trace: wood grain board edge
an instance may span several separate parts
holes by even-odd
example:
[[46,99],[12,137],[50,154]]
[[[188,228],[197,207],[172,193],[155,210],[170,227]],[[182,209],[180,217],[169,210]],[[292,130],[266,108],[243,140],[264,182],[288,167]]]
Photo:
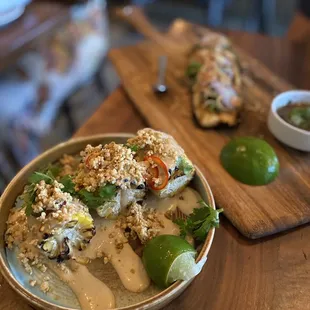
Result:
[[[193,128],[191,116],[185,114],[181,121],[177,121],[172,117],[168,117],[171,110],[167,109],[169,101],[175,99],[172,94],[167,100],[163,99],[166,105],[165,107],[157,100],[148,88],[152,83],[146,75],[140,74],[136,67],[147,67],[153,76],[154,70],[149,62],[151,52],[154,57],[167,50],[158,44],[154,45],[150,42],[145,42],[135,47],[127,48],[120,50],[114,50],[110,51],[110,57],[122,79],[126,90],[140,112],[146,119],[150,126],[166,131],[177,137],[177,139],[189,154],[197,163],[206,175],[214,191],[215,198],[220,206],[227,204],[227,196],[235,197],[232,202],[236,205],[226,208],[225,214],[242,234],[253,239],[265,236],[300,225],[310,220],[310,215],[304,201],[300,201],[301,211],[295,208],[291,209],[285,200],[286,196],[282,197],[273,193],[274,188],[280,193],[283,183],[276,183],[266,190],[259,189],[252,189],[233,180],[222,168],[218,161],[218,152],[230,137],[224,134],[222,135],[212,131],[208,131],[207,136],[212,138],[212,142],[218,144],[213,148],[204,147],[214,154],[206,159],[210,162],[205,166],[205,156],[197,154],[197,145],[203,142],[206,137],[205,131]],[[266,211],[266,207],[256,206],[255,211],[251,210],[252,214],[248,218],[244,213],[246,207],[257,203],[257,199],[267,193],[271,193],[270,197],[265,197],[265,203],[272,205],[277,203],[276,198],[284,205],[279,209],[275,208]],[[253,88],[264,101],[269,100],[270,96],[268,90],[258,86],[254,83]],[[274,77],[273,82],[278,90],[289,85],[289,84]],[[175,83],[175,78],[169,71],[168,76],[169,82]],[[175,66],[184,62],[177,59],[172,59]],[[179,115],[181,114],[176,103],[173,112]],[[298,180],[298,171],[293,173],[293,180]],[[270,72],[267,70],[263,72],[269,75],[266,79],[270,80]],[[184,128],[190,128],[192,135],[188,134]],[[287,197],[294,194],[287,187],[288,192]],[[255,60],[253,65],[260,66],[259,62]],[[307,184],[302,184],[304,189],[308,188]],[[174,88],[181,89],[178,85],[174,84]],[[191,138],[194,134],[195,141]]]

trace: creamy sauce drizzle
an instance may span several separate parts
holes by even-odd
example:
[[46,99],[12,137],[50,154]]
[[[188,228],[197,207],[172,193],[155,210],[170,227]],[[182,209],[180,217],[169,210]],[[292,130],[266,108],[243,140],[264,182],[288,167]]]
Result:
[[[179,235],[180,233],[179,226],[174,223],[165,216],[166,211],[173,211],[177,208],[184,214],[188,216],[192,213],[194,208],[200,208],[200,204],[197,202],[201,200],[201,197],[198,192],[191,188],[187,187],[180,193],[170,198],[159,199],[156,195],[151,195],[147,198],[146,203],[147,207],[156,209],[158,212],[158,217],[162,220],[164,224],[164,228],[160,229],[159,235]],[[193,245],[194,241],[191,236],[187,236],[186,239],[189,243]]]
[[192,213],[194,208],[200,208],[198,201],[202,199],[198,192],[191,188],[187,187],[180,193],[170,198],[158,199],[155,195],[151,195],[147,198],[146,203],[148,207],[156,209],[160,213],[164,213],[170,210],[173,211],[178,207],[180,211],[184,214],[188,216]]
[[[125,288],[133,292],[141,292],[148,288],[150,284],[150,280],[143,265],[141,258],[136,254],[128,243],[124,243],[122,250],[117,250],[115,246],[115,239],[125,238],[121,230],[115,227],[113,221],[104,220],[100,228],[97,228],[97,232],[95,236],[91,241],[88,247],[82,252],[80,252],[80,256],[95,259],[98,253],[104,253],[106,257],[111,257],[110,261],[118,274]],[[113,238],[109,237],[113,234]]]
[[[110,261],[118,274],[125,288],[130,291],[135,292],[141,292],[147,289],[150,284],[150,280],[143,265],[141,258],[136,254],[128,243],[123,243],[123,248],[119,251],[115,245],[115,240],[125,238],[124,234],[119,228],[115,227],[115,221],[99,218],[96,222],[97,232],[86,249],[81,252],[77,251],[74,256],[78,256],[83,258],[96,259],[100,253],[104,253],[105,256],[110,257]],[[54,262],[49,261],[47,264],[59,277],[63,281],[69,285],[77,297],[83,310],[95,310],[110,309],[115,307],[115,298],[111,290],[101,281],[92,275],[88,270],[86,266],[78,264],[73,261],[68,262],[69,268],[67,266],[65,271],[60,269]],[[174,210],[177,208],[186,215],[192,213],[194,208],[200,208],[198,201],[202,198],[194,189],[186,188],[182,192],[171,198],[160,199],[152,194],[146,199],[146,206],[157,210],[159,218],[163,221],[164,225],[159,234],[179,235],[179,227],[165,216],[165,212]],[[194,242],[192,238],[187,239],[190,243]]]
[[86,310],[98,310],[115,308],[115,298],[112,292],[103,282],[99,280],[91,274],[85,266],[75,263],[74,262],[70,264],[73,268],[72,269],[66,268],[65,270],[61,270],[55,263],[49,261],[48,266],[58,275],[61,280],[68,284],[77,297],[80,303],[81,309]]
[[159,213],[158,216],[159,219],[163,221],[164,227],[160,229],[159,235],[179,235],[180,231],[178,225],[177,225],[170,220],[165,217],[164,213]]

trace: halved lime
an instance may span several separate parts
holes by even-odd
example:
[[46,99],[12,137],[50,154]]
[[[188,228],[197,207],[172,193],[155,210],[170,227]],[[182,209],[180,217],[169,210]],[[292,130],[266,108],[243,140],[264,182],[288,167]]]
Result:
[[148,274],[155,284],[163,288],[167,287],[177,280],[189,280],[196,276],[201,271],[202,265],[195,262],[196,251],[187,241],[180,237],[172,235],[161,235],[154,238],[146,244],[143,254],[143,262]]
[[252,137],[239,137],[232,140],[222,149],[221,156],[221,162],[224,167],[234,178],[243,183],[250,185],[265,185],[273,181],[277,176],[279,172],[279,163],[277,155],[271,146],[264,140]]

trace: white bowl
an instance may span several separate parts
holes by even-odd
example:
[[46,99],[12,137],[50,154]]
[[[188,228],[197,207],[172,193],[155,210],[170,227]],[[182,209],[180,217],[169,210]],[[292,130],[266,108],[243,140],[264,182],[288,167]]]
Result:
[[310,104],[310,91],[300,90],[293,90],[282,93],[275,97],[272,103],[268,118],[268,127],[270,131],[278,140],[291,147],[299,150],[304,151],[310,152],[310,131],[303,130],[293,126],[285,121],[278,115],[277,110],[282,107],[286,106],[290,102],[305,102]]

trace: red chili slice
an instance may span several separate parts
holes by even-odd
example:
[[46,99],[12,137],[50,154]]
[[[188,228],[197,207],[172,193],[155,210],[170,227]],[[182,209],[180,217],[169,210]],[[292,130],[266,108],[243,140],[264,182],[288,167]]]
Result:
[[90,166],[90,160],[98,156],[100,154],[98,153],[92,153],[88,155],[85,160],[85,166],[89,169],[93,168],[91,167]]
[[[144,158],[144,160],[156,165],[156,167],[151,167],[147,169],[150,173],[151,177],[148,181],[148,184],[152,190],[160,190],[166,187],[168,183],[169,179],[169,174],[168,169],[166,165],[159,157],[152,155],[153,156],[148,156]],[[152,180],[155,178],[159,178],[161,182],[159,185],[155,184],[156,183]]]

